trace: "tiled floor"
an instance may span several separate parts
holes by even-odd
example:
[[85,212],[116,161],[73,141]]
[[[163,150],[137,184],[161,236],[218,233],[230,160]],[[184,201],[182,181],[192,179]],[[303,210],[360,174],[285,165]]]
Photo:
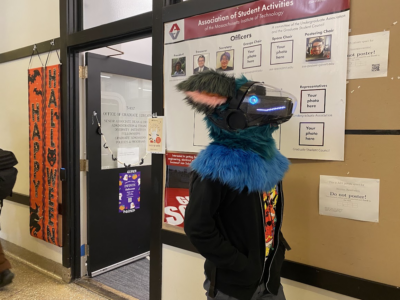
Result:
[[54,278],[46,275],[14,259],[9,259],[13,267],[12,271],[15,275],[13,283],[4,288],[0,289],[0,299],[21,300],[29,299],[36,300],[34,299],[47,300],[65,300],[69,299],[74,300],[102,300],[107,299],[91,292],[90,291],[75,284],[74,283],[68,284]]

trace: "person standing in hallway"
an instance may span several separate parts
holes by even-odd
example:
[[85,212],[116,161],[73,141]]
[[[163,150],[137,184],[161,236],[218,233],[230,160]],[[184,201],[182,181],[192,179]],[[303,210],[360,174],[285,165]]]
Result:
[[[205,121],[212,141],[208,147],[201,151],[191,164],[192,172],[189,187],[189,202],[185,211],[184,229],[191,242],[206,260],[204,265],[206,278],[204,286],[208,300],[286,300],[280,280],[280,274],[286,250],[291,250],[281,231],[284,203],[282,180],[289,166],[289,161],[277,149],[272,135],[279,125],[290,119],[296,106],[296,99],[270,97],[271,88],[260,82],[248,81],[244,76],[236,79],[221,72],[209,71],[194,75],[177,85],[177,89],[186,94],[186,102],[197,111],[206,114]],[[276,113],[276,107],[280,108],[280,112]]]
[[[3,204],[3,200],[8,196],[12,195],[12,191],[16,181],[18,170],[14,167],[18,162],[15,156],[12,152],[0,149],[0,215]],[[5,256],[5,255],[2,247],[0,243],[0,288],[1,288],[11,283],[15,275],[10,271],[11,267],[10,263]]]

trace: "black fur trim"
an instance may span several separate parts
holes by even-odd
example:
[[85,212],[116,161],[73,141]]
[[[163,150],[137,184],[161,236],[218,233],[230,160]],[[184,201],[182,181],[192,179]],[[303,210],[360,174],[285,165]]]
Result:
[[[236,93],[236,89],[235,78],[224,73],[220,73],[213,70],[209,70],[191,76],[186,80],[180,83],[176,86],[178,90],[184,92],[188,91],[192,91],[205,92],[211,94],[217,94],[228,98],[228,102]],[[200,104],[196,102],[190,97],[186,97],[185,100],[188,104],[198,112],[208,114],[213,112],[215,108],[209,106],[205,104]]]

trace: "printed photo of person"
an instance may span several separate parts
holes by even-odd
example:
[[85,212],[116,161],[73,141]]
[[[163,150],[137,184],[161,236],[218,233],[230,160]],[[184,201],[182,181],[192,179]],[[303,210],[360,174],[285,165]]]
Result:
[[209,64],[209,54],[204,54],[200,55],[194,55],[194,59],[193,66],[197,66],[193,71],[194,74],[198,74],[197,73],[209,70],[210,69],[206,66]]
[[331,35],[327,35],[325,36],[307,38],[306,60],[307,61],[324,60],[331,59],[331,39],[332,41]]
[[217,61],[216,70],[219,71],[229,71],[234,70],[234,50],[229,50],[227,51],[223,51],[217,52]]
[[186,74],[185,69],[186,71],[186,57],[182,57],[178,58],[173,58],[172,61],[172,70],[171,75],[172,77],[181,76],[185,76]]

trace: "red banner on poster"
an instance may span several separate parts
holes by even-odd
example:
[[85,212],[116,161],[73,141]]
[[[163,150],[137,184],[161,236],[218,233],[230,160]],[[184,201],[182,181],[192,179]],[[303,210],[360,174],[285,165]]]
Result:
[[43,123],[44,113],[44,103],[43,80],[43,68],[28,69],[28,96],[29,118],[29,163],[30,185],[30,233],[31,235],[40,239],[44,239],[43,228],[43,208],[44,196],[43,192],[44,170],[43,154],[44,138]]
[[165,223],[183,228],[184,223],[185,211],[187,205],[189,201],[189,189],[173,188],[166,188],[165,193],[164,221]]
[[166,153],[167,166],[180,166],[189,168],[190,165],[192,161],[196,158],[196,154],[175,153],[174,153]]
[[164,218],[164,222],[168,224],[180,227],[183,227],[186,207],[189,201],[189,184],[191,168],[190,167],[190,163],[196,158],[196,154],[178,153],[166,153],[167,175],[165,193]]
[[[167,24],[166,44],[181,41],[222,34],[232,32],[231,41],[251,38],[251,34],[243,35],[238,31],[268,24],[277,23],[294,20],[299,20],[299,26],[316,30],[320,30],[319,25],[308,20],[301,20],[308,18],[332,14],[350,9],[350,0],[261,0],[238,6],[195,16]],[[284,24],[275,26],[284,34],[289,35],[294,30]]]
[[60,65],[50,66],[51,67],[31,69],[28,71],[29,99],[29,127],[30,187],[30,234],[33,236],[55,245],[60,246],[58,238],[58,206],[60,186],[59,174],[60,160]]
[[45,68],[46,77],[45,92],[45,119],[44,134],[45,138],[44,143],[44,151],[45,155],[44,164],[44,223],[45,227],[44,234],[46,241],[53,244],[58,245],[58,212],[59,190],[60,180],[59,182],[60,156],[60,65],[50,66]]

